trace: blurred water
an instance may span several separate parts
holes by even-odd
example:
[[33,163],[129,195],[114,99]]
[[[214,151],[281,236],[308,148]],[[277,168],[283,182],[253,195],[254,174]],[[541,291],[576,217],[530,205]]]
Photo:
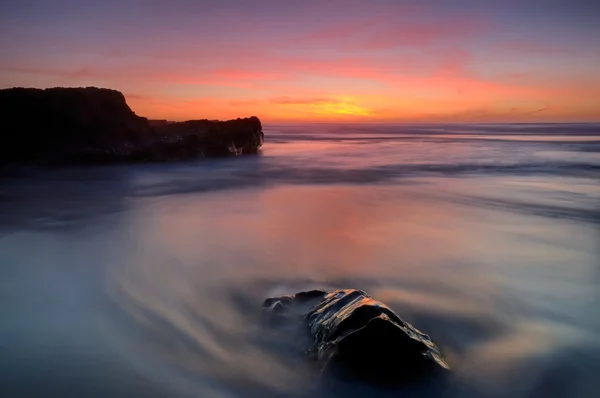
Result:
[[[259,307],[266,296],[317,287],[361,288],[391,307],[438,342],[455,371],[450,384],[429,396],[468,397],[600,397],[600,314],[600,125],[351,125],[313,124],[265,127],[266,142],[260,156],[171,164],[47,170],[25,169],[3,176],[0,188],[0,397],[280,397],[334,396],[312,377],[310,365],[284,350],[258,328]],[[378,396],[387,392],[352,388],[345,396]],[[428,392],[403,392],[405,396],[427,396]]]

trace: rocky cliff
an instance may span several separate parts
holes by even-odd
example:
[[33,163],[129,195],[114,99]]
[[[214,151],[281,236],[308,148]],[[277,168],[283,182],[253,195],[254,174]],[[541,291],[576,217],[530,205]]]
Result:
[[183,160],[200,157],[237,155],[257,152],[263,141],[263,135],[260,120],[255,117],[221,122],[217,121],[199,120],[176,123],[151,123],[148,119],[136,115],[127,104],[124,96],[119,91],[89,87],[85,88],[66,88],[36,89],[16,88],[0,90],[0,115],[2,119],[3,143],[0,147],[0,163],[51,163],[74,162],[135,162]]

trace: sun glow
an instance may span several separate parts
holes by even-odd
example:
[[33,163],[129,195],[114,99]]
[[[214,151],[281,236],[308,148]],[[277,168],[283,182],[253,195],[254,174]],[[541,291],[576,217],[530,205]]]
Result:
[[369,116],[372,114],[368,109],[357,104],[356,100],[352,97],[348,96],[343,96],[339,97],[334,97],[329,101],[323,102],[315,105],[313,110],[315,115],[328,116],[341,116],[345,115],[362,116]]

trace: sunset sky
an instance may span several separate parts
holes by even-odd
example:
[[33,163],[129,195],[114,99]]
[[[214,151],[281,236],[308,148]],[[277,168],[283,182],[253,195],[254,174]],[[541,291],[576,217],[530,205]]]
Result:
[[0,87],[100,86],[121,90],[136,113],[154,119],[224,119],[254,115],[267,122],[297,121],[501,122],[572,121],[600,121],[600,0],[432,0],[428,1],[288,0],[169,0],[70,1],[7,0],[0,2]]

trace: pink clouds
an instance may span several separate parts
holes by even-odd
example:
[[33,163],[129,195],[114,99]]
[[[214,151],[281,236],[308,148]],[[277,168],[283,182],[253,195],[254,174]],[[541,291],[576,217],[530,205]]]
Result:
[[[0,81],[20,85],[31,82],[32,76],[50,86],[67,82],[71,85],[100,84],[133,93],[129,98],[149,116],[181,118],[214,117],[235,117],[240,112],[263,114],[274,119],[324,118],[329,111],[333,117],[355,116],[405,119],[431,113],[459,119],[492,115],[547,115],[562,109],[583,110],[600,92],[600,79],[588,71],[579,71],[586,63],[570,61],[579,54],[549,40],[514,40],[510,31],[498,32],[499,26],[487,18],[470,16],[466,12],[453,14],[435,13],[425,6],[407,8],[397,4],[378,2],[368,6],[358,1],[336,2],[335,13],[325,14],[313,4],[300,9],[290,6],[285,13],[256,15],[224,8],[211,17],[202,16],[202,25],[192,17],[182,17],[171,30],[152,25],[152,41],[133,25],[119,29],[128,34],[106,43],[96,37],[51,35],[37,38],[26,32],[25,46],[18,47],[12,57],[3,56],[0,72],[7,76]],[[42,49],[38,52],[28,50],[37,43]],[[561,61],[549,65],[548,59]],[[362,12],[350,12],[353,6]]]
[[404,4],[377,4],[364,15],[355,15],[349,18],[342,18],[334,23],[329,23],[297,38],[295,45],[323,46],[329,44],[334,44],[340,48],[350,50],[372,51],[403,48],[419,48],[442,45],[453,45],[474,35],[481,35],[492,25],[490,21],[481,17],[469,16],[467,12],[460,16],[440,15],[433,14],[431,9],[426,6],[408,6]]
[[259,71],[255,71],[244,69],[224,68],[210,71],[207,71],[206,76],[217,80],[223,79],[240,80],[272,80],[278,77],[266,72]]
[[318,43],[325,41],[334,41],[344,48],[358,50],[380,50],[413,47],[419,48],[451,42],[467,38],[470,35],[479,33],[486,25],[478,21],[458,20],[460,21],[448,21],[431,24],[424,24],[417,21],[400,21],[396,22],[374,21],[367,23],[362,23],[357,26],[350,25],[333,28],[332,27],[308,37]]

